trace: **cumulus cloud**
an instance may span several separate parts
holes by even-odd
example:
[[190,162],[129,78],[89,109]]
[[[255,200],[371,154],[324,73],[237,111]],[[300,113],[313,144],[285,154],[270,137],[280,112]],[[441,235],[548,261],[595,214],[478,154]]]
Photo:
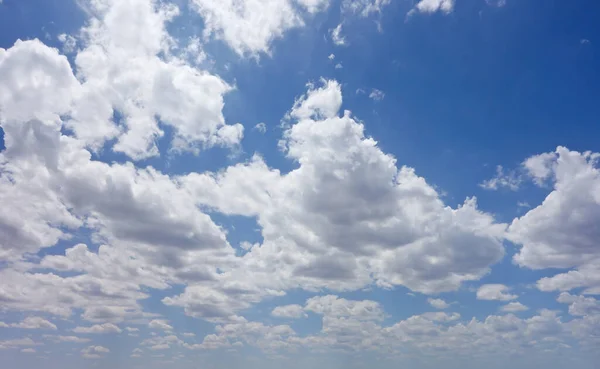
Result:
[[415,6],[409,13],[409,15],[414,14],[414,12],[427,13],[431,13],[440,12],[448,14],[452,12],[454,8],[455,4],[455,0],[420,0]]
[[110,350],[109,349],[102,346],[89,346],[81,351],[82,357],[90,359],[97,359],[102,357],[106,354],[110,352]]
[[430,305],[438,309],[445,309],[449,307],[451,305],[442,299],[440,299],[428,298],[427,301]]
[[507,301],[516,299],[519,296],[509,293],[510,289],[509,287],[501,284],[486,284],[480,286],[476,293],[477,299],[482,300],[490,300]]
[[120,333],[123,331],[119,327],[111,323],[107,323],[103,324],[100,324],[87,327],[77,327],[72,330],[77,333],[97,334]]
[[521,266],[534,269],[557,268],[574,268],[569,271],[541,279],[538,283],[538,287],[545,291],[557,290],[566,291],[576,288],[586,288],[586,293],[598,293],[600,289],[600,252],[596,244],[600,236],[597,225],[600,221],[600,171],[597,167],[599,154],[590,152],[579,153],[560,146],[554,152],[533,156],[525,161],[524,165],[533,179],[541,184],[548,182],[553,186],[552,191],[540,205],[530,210],[521,217],[514,219],[508,230],[508,238],[521,248],[514,257],[514,261]]
[[254,127],[255,130],[261,133],[265,133],[267,129],[267,127],[265,123],[263,122],[257,123]]
[[506,312],[519,312],[528,310],[528,307],[524,305],[519,302],[511,302],[501,307],[500,310]]
[[11,327],[19,328],[24,329],[40,329],[53,330],[57,330],[57,326],[51,322],[40,317],[26,317],[23,321],[19,323],[11,324]]
[[[445,204],[437,190],[404,161],[384,152],[357,117],[345,110],[341,83],[324,79],[307,85],[284,118],[279,149],[295,165],[286,173],[274,168],[260,155],[212,172],[167,174],[138,161],[160,155],[157,142],[169,130],[168,154],[197,153],[214,146],[234,148],[243,140],[243,126],[226,122],[222,112],[226,94],[236,87],[199,66],[206,56],[201,46],[213,37],[223,40],[239,55],[254,56],[271,51],[273,42],[330,6],[329,0],[210,1],[192,0],[192,6],[206,21],[205,38],[192,37],[179,45],[168,31],[181,10],[171,3],[148,0],[83,1],[91,17],[79,33],[58,36],[67,57],[38,40],[20,41],[0,53],[0,119],[7,149],[0,153],[0,299],[4,311],[34,313],[84,321],[72,331],[85,334],[137,332],[130,324],[154,330],[140,344],[146,352],[180,348],[195,350],[257,348],[274,355],[285,350],[344,351],[366,350],[396,355],[405,350],[427,354],[451,351],[453,355],[491,352],[499,346],[506,355],[523,353],[523,348],[556,349],[564,342],[592,343],[598,328],[598,301],[584,294],[598,291],[600,281],[595,229],[598,187],[597,154],[572,152],[564,148],[526,159],[521,169],[539,186],[553,186],[545,202],[513,221],[509,228],[478,208],[476,198],[467,198],[457,206]],[[527,308],[515,300],[501,307],[502,315],[473,320],[454,312],[429,312],[390,322],[379,301],[344,298],[343,293],[360,289],[404,287],[427,295],[457,290],[466,282],[479,281],[504,255],[505,236],[520,247],[514,261],[527,268],[570,268],[563,273],[538,281],[539,289],[567,291],[584,287],[581,296],[562,292],[557,302],[567,305],[572,319],[564,323],[556,312],[544,310],[525,320],[511,314]],[[244,310],[266,299],[280,299],[295,288],[312,294],[327,290],[329,294],[310,297],[302,304],[276,306],[270,315],[281,318],[315,317],[322,321],[320,332],[300,335],[288,325],[270,325],[243,318]],[[215,324],[214,332],[189,343],[178,337],[169,322],[145,310],[141,301],[149,298],[154,290],[163,290],[162,304]],[[212,220],[224,215],[252,219],[260,230],[260,241],[239,242],[243,252],[229,245],[227,230]],[[343,1],[343,13],[364,17],[380,13],[388,0]],[[506,285],[483,285],[477,292],[478,299],[508,301],[517,299]],[[58,330],[53,318],[29,317],[18,323],[0,323],[3,328]],[[26,350],[42,344],[29,337],[0,340],[0,349]],[[420,12],[451,12],[454,1],[421,1],[415,7]],[[90,338],[65,335],[43,335],[45,343],[88,343]],[[82,357],[98,359],[111,353],[106,347],[93,345],[81,350]],[[97,159],[104,150],[124,154],[111,164]],[[330,36],[336,44],[345,43],[341,20]],[[427,303],[438,309],[448,309],[448,302],[430,297]],[[381,100],[383,92],[372,90],[369,97]],[[80,243],[80,234],[90,234],[89,244]],[[254,127],[264,134],[265,124]],[[182,286],[177,294],[168,288]],[[193,331],[180,336],[194,338]],[[139,348],[131,356],[142,356]]]
[[192,0],[193,8],[204,18],[205,24],[204,33],[206,37],[212,36],[224,41],[238,54],[255,56],[259,53],[269,54],[271,45],[274,40],[282,38],[285,32],[291,29],[304,26],[306,18],[297,6],[304,8],[310,15],[325,10],[329,5],[329,0],[270,0],[266,1],[254,0],[244,0],[240,1],[226,0],[216,2],[211,0]]
[[151,321],[148,325],[150,329],[157,329],[166,331],[170,331],[174,328],[165,320],[156,319]]
[[302,306],[295,304],[292,305],[278,306],[272,310],[271,315],[275,317],[286,318],[299,318],[307,316]]

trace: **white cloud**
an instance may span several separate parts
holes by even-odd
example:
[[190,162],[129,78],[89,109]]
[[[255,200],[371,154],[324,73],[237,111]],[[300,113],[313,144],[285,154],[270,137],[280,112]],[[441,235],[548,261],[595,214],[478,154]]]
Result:
[[353,13],[358,15],[362,17],[367,17],[373,14],[377,13],[381,13],[383,7],[390,4],[392,0],[344,0],[342,3],[342,10],[345,12]]
[[539,183],[549,182],[553,187],[552,191],[540,205],[530,210],[521,217],[513,220],[508,232],[508,238],[514,243],[522,247],[514,257],[514,261],[521,266],[534,269],[557,268],[574,268],[569,271],[541,279],[537,286],[544,291],[558,290],[565,291],[577,288],[587,288],[586,293],[598,293],[600,289],[600,252],[596,244],[600,236],[597,225],[600,221],[600,171],[597,167],[599,154],[589,152],[581,153],[559,146],[555,153],[548,153],[534,156],[526,160],[524,164],[533,179]]
[[549,178],[552,174],[553,170],[553,166],[555,163],[557,158],[555,153],[542,153],[544,154],[535,155],[526,159],[523,163],[524,168],[528,171],[528,173],[539,186],[543,185],[544,181]]
[[562,292],[556,300],[560,303],[569,304],[569,314],[576,316],[600,316],[600,301],[592,297],[588,297],[582,296],[572,295],[566,292]]
[[261,133],[265,133],[267,131],[267,127],[265,123],[264,122],[260,122],[254,126],[254,129]]
[[372,89],[371,93],[369,94],[369,98],[373,99],[371,100],[379,101],[383,100],[385,96],[385,94],[383,91],[376,89]]
[[282,318],[299,318],[307,316],[302,306],[295,304],[292,305],[278,306],[273,309],[271,313],[272,316]]
[[359,320],[371,320],[378,321],[383,320],[385,315],[382,308],[378,302],[369,300],[358,301],[354,300],[349,300],[333,295],[328,295],[324,296],[319,296],[311,298],[306,301],[305,310],[329,317],[342,318],[347,317]]
[[123,331],[119,327],[111,323],[106,323],[102,324],[95,325],[88,327],[77,327],[72,330],[77,333],[97,334],[120,333]]
[[21,353],[36,353],[36,350],[32,348],[25,348],[20,350]]
[[110,350],[109,349],[102,346],[89,346],[81,351],[82,355],[82,357],[90,359],[95,359],[103,357],[106,354],[110,352]]
[[335,66],[335,69],[342,69],[343,67],[341,63],[337,63]]
[[451,305],[442,299],[440,299],[428,298],[427,301],[430,305],[438,309],[445,309],[449,307]]
[[519,312],[528,310],[528,307],[524,305],[519,302],[511,302],[501,307],[500,310],[504,312]]
[[63,48],[62,49],[65,54],[69,54],[74,52],[76,50],[77,44],[77,40],[73,36],[63,33],[57,36],[58,40],[63,44]]
[[335,59],[335,55],[333,53],[329,55],[328,58],[330,60],[334,60]]
[[91,339],[74,336],[53,335],[44,335],[44,337],[50,340],[57,342],[81,343],[86,343],[92,340],[89,340]]
[[[230,86],[218,77],[193,67],[170,54],[174,42],[166,30],[167,23],[179,14],[179,9],[172,4],[158,4],[151,0],[114,1],[108,0],[103,2],[87,2],[94,19],[83,30],[82,48],[77,54],[75,61],[78,76],[84,81],[66,126],[74,132],[76,137],[84,141],[94,149],[98,149],[105,141],[116,137],[117,141],[113,147],[114,151],[122,152],[136,160],[159,155],[155,141],[164,134],[156,118],[160,118],[161,123],[172,127],[175,131],[171,150],[198,153],[201,149],[218,145],[228,147],[238,145],[244,128],[239,124],[229,126],[225,124],[222,112],[224,94],[231,90]],[[113,114],[116,110],[122,117],[120,122],[113,122]],[[135,14],[135,19],[129,19],[131,14]]]
[[417,11],[421,13],[429,13],[442,12],[447,14],[452,12],[455,4],[455,0],[420,0],[409,14],[413,13]]
[[[420,292],[431,293],[457,289],[465,281],[478,279],[487,273],[489,266],[502,258],[504,252],[501,241],[506,225],[495,224],[491,216],[477,210],[475,199],[469,199],[458,209],[446,208],[434,189],[407,167],[397,168],[395,159],[381,151],[374,140],[364,136],[364,128],[347,113],[337,116],[342,103],[341,87],[334,81],[323,81],[321,87],[311,86],[306,94],[297,99],[287,118],[287,127],[281,145],[289,158],[299,163],[299,168],[285,175],[269,168],[258,155],[248,163],[235,165],[216,175],[193,174],[181,179],[182,185],[192,193],[198,203],[228,215],[256,216],[263,230],[264,241],[260,247],[254,247],[243,257],[243,267],[225,270],[219,277],[236,288],[209,288],[200,285],[187,287],[182,295],[165,299],[165,303],[184,307],[187,313],[196,316],[213,316],[230,317],[265,296],[281,294],[283,290],[291,288],[343,290],[363,287],[374,282],[381,286],[403,285]],[[285,249],[285,262],[280,256]]]
[[170,331],[174,329],[171,325],[170,326],[166,320],[155,319],[155,320],[150,321],[149,325],[148,323],[149,328],[154,329],[158,329],[166,331]]
[[509,287],[502,284],[485,284],[480,286],[476,293],[477,299],[482,300],[492,300],[507,301],[516,299],[519,296],[509,293],[510,289]]
[[218,1],[210,0],[192,0],[193,8],[203,17],[205,24],[205,37],[213,36],[224,41],[236,52],[241,55],[255,56],[261,53],[269,54],[272,42],[283,37],[284,33],[291,29],[304,26],[306,19],[298,8],[299,4],[309,13],[313,14],[326,9],[329,4],[329,0],[225,0]]
[[125,327],[125,331],[126,330],[129,332],[138,332],[139,330],[138,328],[130,327]]
[[11,327],[19,328],[24,329],[40,329],[53,330],[57,330],[57,326],[49,321],[44,319],[40,317],[26,317],[21,323],[11,324]]
[[517,191],[520,187],[522,182],[522,178],[514,171],[505,171],[502,166],[498,165],[496,168],[496,174],[493,178],[483,181],[479,186],[483,188],[489,190],[497,190],[502,188],[506,188],[513,191]]
[[347,45],[346,39],[345,38],[342,34],[342,24],[340,23],[339,25],[334,28],[331,32],[331,38],[333,43],[338,46],[342,46]]

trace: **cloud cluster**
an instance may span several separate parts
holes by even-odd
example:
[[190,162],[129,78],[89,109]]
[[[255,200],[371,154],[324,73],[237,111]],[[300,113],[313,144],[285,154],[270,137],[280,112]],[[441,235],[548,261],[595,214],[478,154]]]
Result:
[[[0,328],[61,331],[66,322],[55,317],[79,319],[70,331],[86,336],[44,335],[44,343],[88,343],[102,334],[151,334],[139,344],[147,351],[162,351],[174,348],[202,350],[251,346],[272,354],[307,348],[315,352],[363,350],[401,356],[410,351],[424,355],[522,354],[530,348],[555,351],[566,349],[573,342],[593,346],[600,328],[599,301],[586,295],[599,293],[600,185],[599,154],[559,149],[526,159],[521,169],[540,187],[552,186],[545,201],[508,225],[478,208],[476,198],[467,198],[458,206],[448,206],[435,188],[400,159],[384,152],[357,117],[345,109],[341,83],[325,79],[309,84],[283,118],[280,150],[295,166],[287,173],[273,167],[260,155],[213,172],[170,174],[139,163],[160,154],[158,142],[170,130],[169,155],[185,152],[201,155],[203,150],[215,146],[236,148],[245,133],[242,124],[227,124],[223,115],[224,98],[233,85],[187,61],[167,28],[181,11],[175,5],[151,0],[84,0],[90,18],[76,39],[68,35],[59,37],[72,61],[38,40],[20,41],[0,51],[0,119],[6,147],[0,154],[0,296],[3,312],[28,314],[20,322],[0,323]],[[444,299],[428,297],[427,302],[437,310],[390,322],[380,302],[339,297],[340,293],[365,289],[404,287],[426,295],[458,290],[467,283],[480,281],[504,256],[507,239],[520,248],[513,260],[520,266],[533,269],[561,268],[568,270],[537,282],[542,291],[563,291],[556,301],[567,306],[572,319],[564,319],[556,311],[542,310],[525,319],[512,314],[528,310],[507,285],[495,284],[478,285],[477,300],[504,301],[499,314],[464,322]],[[205,21],[205,40],[220,38],[241,56],[269,53],[275,40],[331,5],[327,0],[212,1],[192,0],[192,7]],[[319,332],[300,335],[288,324],[270,325],[243,317],[257,303],[285,296],[291,289],[315,293],[303,303],[275,306],[269,319],[302,319],[316,315],[323,321]],[[151,297],[153,290],[161,290],[164,307],[216,324],[215,331],[195,343],[179,338],[171,322],[145,310],[141,301]],[[234,216],[256,221],[262,240],[240,243],[240,250],[229,244],[227,231],[213,218]],[[390,0],[343,1],[342,10],[362,17],[379,12]],[[0,348],[35,353],[36,340],[28,337],[0,340]],[[414,8],[420,12],[451,12],[455,2],[422,0]],[[110,354],[110,349],[91,343],[80,351],[83,358],[100,359]],[[517,188],[518,184],[502,172],[485,186]],[[200,39],[194,39],[184,53],[202,54]],[[345,43],[340,24],[331,34],[337,44]],[[120,158],[110,163],[99,159],[108,151]],[[381,101],[385,93],[374,89],[369,97]],[[265,134],[266,124],[259,123],[255,130]],[[580,295],[565,292],[583,288]],[[141,347],[130,355],[141,356]],[[90,244],[80,242],[83,233]]]
[[531,178],[539,185],[544,186],[548,183],[552,186],[552,191],[540,205],[513,221],[508,230],[508,239],[522,247],[514,257],[514,261],[522,266],[534,269],[556,268],[573,269],[538,281],[538,287],[544,291],[560,290],[567,291],[577,288],[584,288],[587,294],[600,294],[600,250],[597,246],[600,232],[600,171],[597,167],[600,154],[589,152],[580,153],[563,147],[558,147],[555,152],[541,154],[529,158],[523,163]]

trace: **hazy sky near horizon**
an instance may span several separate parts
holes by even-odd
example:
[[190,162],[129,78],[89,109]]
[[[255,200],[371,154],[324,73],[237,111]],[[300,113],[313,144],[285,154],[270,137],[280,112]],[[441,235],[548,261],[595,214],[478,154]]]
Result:
[[600,331],[600,59],[600,4],[594,1],[523,0],[0,0],[0,367],[13,369],[146,368],[275,369],[386,368],[502,368],[593,369],[599,363]]

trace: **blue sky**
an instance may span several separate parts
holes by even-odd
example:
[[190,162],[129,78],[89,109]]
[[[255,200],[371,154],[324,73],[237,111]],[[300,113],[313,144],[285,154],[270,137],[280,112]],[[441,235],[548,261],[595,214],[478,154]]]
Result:
[[600,5],[592,1],[474,0],[126,0],[1,0],[0,5],[0,185],[0,361],[12,368],[48,367],[52,368],[236,368],[317,367],[500,368],[508,358],[514,368],[593,368],[598,359],[600,327],[600,178],[598,54]]

